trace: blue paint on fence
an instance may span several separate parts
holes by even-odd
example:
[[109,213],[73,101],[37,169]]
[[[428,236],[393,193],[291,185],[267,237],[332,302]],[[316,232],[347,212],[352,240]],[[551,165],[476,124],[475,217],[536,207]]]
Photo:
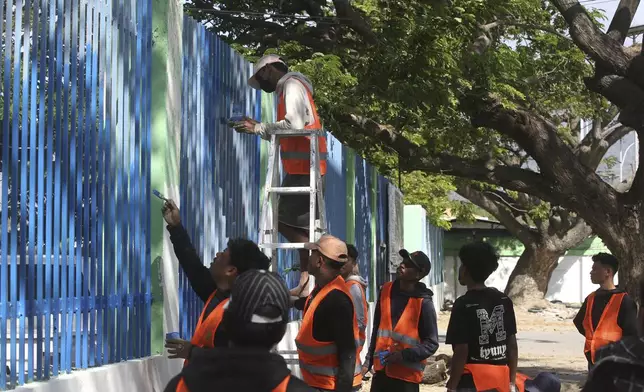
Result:
[[377,295],[376,288],[380,287],[389,280],[389,274],[388,243],[388,192],[389,182],[385,177],[378,175],[377,202],[377,223],[376,236],[377,240],[376,249],[377,254],[376,259],[376,282],[372,282],[371,287],[372,295]]
[[[182,97],[182,117],[180,177],[181,214],[195,248],[205,264],[209,264],[217,252],[224,250],[227,238],[244,237],[256,240],[258,220],[259,177],[256,173],[259,165],[259,146],[255,136],[238,134],[228,127],[225,120],[231,116],[233,105],[238,104],[251,116],[258,104],[259,94],[245,85],[251,71],[248,63],[217,37],[206,31],[205,27],[189,18],[185,18],[183,40],[184,47]],[[192,334],[203,304],[190,287],[185,276],[180,273],[180,313],[188,316],[181,319],[180,326],[182,336],[189,338]]]
[[346,200],[347,195],[346,168],[345,156],[344,151],[347,148],[329,133],[327,136],[327,148],[328,152],[327,165],[327,171],[325,181],[325,199],[326,215],[328,222],[328,231],[340,239],[347,239],[347,234],[346,222],[347,218],[346,203],[338,203],[333,201],[342,200]]
[[0,390],[35,381],[78,369],[150,354],[149,216],[150,114],[151,0],[128,2],[73,0],[8,0],[0,4],[0,28],[4,47],[2,83],[3,109],[0,166],[0,313],[0,364],[9,366],[10,375],[0,371]]
[[[361,275],[367,278],[371,276],[372,235],[371,224],[372,215],[371,204],[372,193],[371,188],[371,167],[364,159],[357,155],[355,156],[355,171],[356,175],[355,188],[355,245],[359,253],[359,267]],[[370,293],[367,293],[368,300],[373,301],[370,297]]]

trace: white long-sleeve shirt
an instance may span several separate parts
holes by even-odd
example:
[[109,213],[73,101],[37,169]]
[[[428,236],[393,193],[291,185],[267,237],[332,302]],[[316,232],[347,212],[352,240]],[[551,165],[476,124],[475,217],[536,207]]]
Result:
[[283,93],[284,97],[286,114],[284,119],[273,123],[259,123],[255,125],[255,132],[265,139],[269,139],[268,131],[293,129],[296,130],[303,130],[305,126],[314,122],[313,111],[308,96],[307,87],[313,92],[312,86],[309,80],[303,75],[299,73],[288,73],[278,81],[276,92],[278,99]]

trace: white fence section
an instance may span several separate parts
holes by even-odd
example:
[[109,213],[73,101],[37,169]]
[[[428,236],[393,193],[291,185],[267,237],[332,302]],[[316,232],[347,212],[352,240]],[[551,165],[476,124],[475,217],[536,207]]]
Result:
[[[559,263],[551,278],[545,298],[551,301],[556,300],[566,303],[582,303],[586,296],[599,287],[590,282],[590,272],[592,265],[591,255],[586,256],[565,256],[560,258]],[[466,288],[458,283],[458,272],[459,262],[457,256],[445,256],[445,284],[443,292],[445,300],[453,300],[465,293]],[[486,284],[503,291],[507,284],[509,277],[517,262],[518,257],[502,257],[499,261],[499,268],[487,279]]]

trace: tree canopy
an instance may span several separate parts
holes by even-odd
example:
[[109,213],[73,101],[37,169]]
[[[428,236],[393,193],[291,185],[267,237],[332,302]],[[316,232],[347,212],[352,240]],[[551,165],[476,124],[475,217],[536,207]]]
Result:
[[[317,90],[316,101],[328,127],[340,138],[384,166],[466,179],[533,196],[553,207],[563,207],[581,216],[626,265],[625,281],[628,288],[634,290],[634,278],[641,270],[642,251],[634,252],[632,242],[643,243],[640,224],[644,218],[642,170],[638,170],[629,191],[615,190],[601,179],[592,163],[597,145],[604,145],[617,134],[602,132],[613,120],[640,133],[642,128],[644,95],[644,58],[640,49],[623,46],[639,1],[622,0],[605,33],[601,31],[600,16],[573,0],[534,1],[524,0],[403,1],[365,0],[360,2],[307,0],[286,2],[192,0],[187,2],[188,13],[202,20],[248,54],[258,56],[268,51],[278,52],[311,78]],[[579,120],[592,119],[597,126],[581,140]],[[530,161],[533,165],[516,165],[516,159]]]

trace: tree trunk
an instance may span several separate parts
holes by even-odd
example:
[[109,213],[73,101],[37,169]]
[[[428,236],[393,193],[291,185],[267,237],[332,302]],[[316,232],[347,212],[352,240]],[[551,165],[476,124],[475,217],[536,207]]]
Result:
[[641,228],[644,223],[643,214],[639,210],[638,206],[635,206],[624,213],[622,217],[616,217],[610,221],[595,225],[598,233],[612,254],[616,256],[619,261],[619,269],[618,273],[619,283],[619,287],[624,289],[639,303],[639,298],[643,293],[639,293],[638,283],[644,272],[644,230]]
[[525,303],[543,300],[545,296],[551,276],[558,264],[559,258],[565,254],[565,250],[553,250],[542,244],[535,243],[531,244],[526,244],[524,251],[521,255],[513,271],[510,276],[505,292],[515,303]]

